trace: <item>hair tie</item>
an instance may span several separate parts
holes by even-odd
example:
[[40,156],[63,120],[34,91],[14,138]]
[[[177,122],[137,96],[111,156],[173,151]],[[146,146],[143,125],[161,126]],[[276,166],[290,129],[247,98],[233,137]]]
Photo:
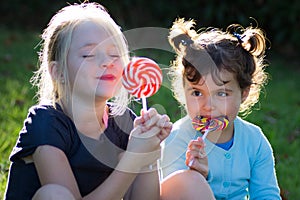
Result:
[[243,42],[242,38],[244,37],[241,37],[241,35],[235,32],[232,34],[237,38],[239,43],[242,44]]
[[188,39],[186,40],[182,39],[181,42],[182,45],[186,46],[190,45],[194,43],[192,39]]

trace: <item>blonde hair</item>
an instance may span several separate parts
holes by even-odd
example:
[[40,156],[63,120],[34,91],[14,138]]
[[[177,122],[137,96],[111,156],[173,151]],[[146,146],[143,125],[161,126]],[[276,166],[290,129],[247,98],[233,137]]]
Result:
[[[32,84],[38,87],[38,91],[37,95],[40,104],[45,103],[51,103],[55,106],[57,102],[62,101],[66,103],[70,100],[70,86],[68,80],[69,80],[67,70],[67,57],[71,42],[72,35],[75,28],[80,24],[89,21],[95,22],[104,28],[114,39],[118,46],[123,64],[124,67],[129,61],[129,57],[127,43],[123,34],[122,33],[120,28],[114,21],[103,6],[97,3],[87,3],[76,4],[67,6],[58,11],[58,13],[53,16],[42,35],[42,47],[39,56],[40,64],[39,68],[35,73],[31,80]],[[116,96],[111,101],[111,115],[120,115],[124,112],[129,100],[127,91],[122,87]],[[52,61],[57,61],[59,66],[57,74],[63,78],[56,77],[55,79],[51,78],[49,67]],[[66,81],[62,83],[61,79]]]
[[246,89],[250,88],[249,94],[245,101],[240,106],[240,113],[244,115],[249,114],[253,106],[258,102],[261,90],[266,83],[268,75],[265,71],[266,64],[264,60],[266,44],[266,39],[264,33],[261,29],[252,27],[244,28],[240,25],[234,24],[227,27],[226,32],[216,28],[203,29],[199,33],[194,30],[195,22],[191,20],[186,21],[182,18],[175,21],[170,31],[169,38],[169,42],[177,54],[175,59],[172,63],[170,75],[172,79],[172,88],[175,97],[182,105],[186,104],[184,96],[183,86],[185,77],[190,83],[197,84],[200,80],[203,73],[211,72],[216,83],[220,81],[218,73],[222,70],[226,70],[234,74],[242,91]]

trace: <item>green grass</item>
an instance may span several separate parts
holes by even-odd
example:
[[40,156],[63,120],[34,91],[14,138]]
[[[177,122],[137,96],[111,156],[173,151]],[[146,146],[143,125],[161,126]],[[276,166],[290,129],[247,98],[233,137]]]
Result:
[[[300,83],[299,79],[300,69],[296,67],[297,63],[287,62],[277,59],[271,59],[270,67],[267,68],[272,77],[268,84],[259,104],[247,118],[248,120],[261,126],[273,147],[276,160],[276,167],[279,184],[287,199],[297,199],[300,195],[300,179],[299,175],[300,151],[298,150],[300,145],[300,111],[299,113],[300,101],[298,91],[300,91]],[[37,53],[38,49],[33,48],[39,43],[38,34],[34,33],[5,31],[7,30],[0,30],[0,102],[0,178],[0,197],[2,199],[5,189],[9,164],[9,155],[11,150],[14,145],[27,113],[28,108],[35,103],[34,97],[34,92],[29,83],[29,80],[37,63]],[[170,92],[166,74],[167,70],[163,69],[165,81],[162,87],[157,94],[152,97],[148,98],[149,106],[153,106],[157,108],[159,112],[168,114],[173,122],[177,119],[182,116],[182,111]],[[152,57],[158,62],[165,66],[169,65],[170,61],[173,57],[172,53],[148,49],[136,53],[136,55],[140,55]],[[131,105],[137,113],[140,108],[140,105],[135,103]]]
[[8,32],[5,30],[0,30],[0,86],[1,84],[0,91],[0,146],[0,196],[1,200],[5,190],[7,174],[9,165],[9,161],[8,158],[12,148],[16,141],[19,132],[22,127],[23,121],[26,116],[29,106],[34,103],[33,98],[34,94],[29,83],[29,79],[32,74],[32,70],[34,70],[37,62],[37,55],[34,47],[38,42],[38,36],[37,34],[21,32]]
[[296,67],[299,63],[286,62],[275,60],[269,66],[268,71],[271,75],[271,79],[266,88],[265,97],[262,96],[261,101],[260,110],[254,110],[247,118],[248,120],[261,126],[265,134],[268,138],[273,147],[276,163],[277,177],[283,193],[290,199],[297,199],[300,195],[300,176],[299,172],[300,154],[300,114],[299,110],[300,106],[300,97],[298,92],[300,89],[300,79],[299,81],[300,69]]

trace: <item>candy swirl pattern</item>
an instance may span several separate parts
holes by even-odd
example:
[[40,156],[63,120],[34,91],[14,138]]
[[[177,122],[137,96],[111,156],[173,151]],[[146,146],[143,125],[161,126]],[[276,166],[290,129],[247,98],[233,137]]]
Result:
[[214,118],[208,118],[201,116],[196,116],[192,121],[193,128],[203,133],[207,131],[209,132],[218,130],[222,130],[226,128],[228,126],[229,122],[228,118],[226,116],[222,116]]
[[138,98],[146,98],[151,96],[156,93],[159,89],[162,83],[162,72],[160,68],[156,62],[148,58],[142,57],[134,57],[124,70],[123,73],[122,79],[122,83],[125,88],[129,93]]

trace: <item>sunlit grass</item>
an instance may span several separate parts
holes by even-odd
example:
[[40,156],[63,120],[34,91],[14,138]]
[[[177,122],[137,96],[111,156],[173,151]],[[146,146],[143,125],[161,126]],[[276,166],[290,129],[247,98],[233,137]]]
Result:
[[0,110],[1,108],[0,117],[0,155],[1,153],[0,162],[0,196],[1,200],[5,189],[8,169],[10,164],[8,159],[12,148],[14,145],[19,132],[22,127],[23,121],[26,117],[29,106],[34,103],[33,98],[33,92],[29,83],[29,79],[32,74],[32,71],[37,62],[36,50],[34,47],[38,41],[38,35],[20,32],[8,32],[4,30],[0,30],[0,53],[1,51],[0,60]]
[[265,97],[262,96],[261,101],[261,109],[253,111],[248,117],[249,120],[254,122],[261,126],[273,147],[276,160],[276,165],[278,180],[283,192],[291,199],[297,199],[300,195],[300,179],[299,175],[300,151],[299,149],[300,145],[300,97],[298,92],[300,89],[300,69],[296,67],[300,63],[284,62],[275,59],[268,68],[271,78],[266,88]]

